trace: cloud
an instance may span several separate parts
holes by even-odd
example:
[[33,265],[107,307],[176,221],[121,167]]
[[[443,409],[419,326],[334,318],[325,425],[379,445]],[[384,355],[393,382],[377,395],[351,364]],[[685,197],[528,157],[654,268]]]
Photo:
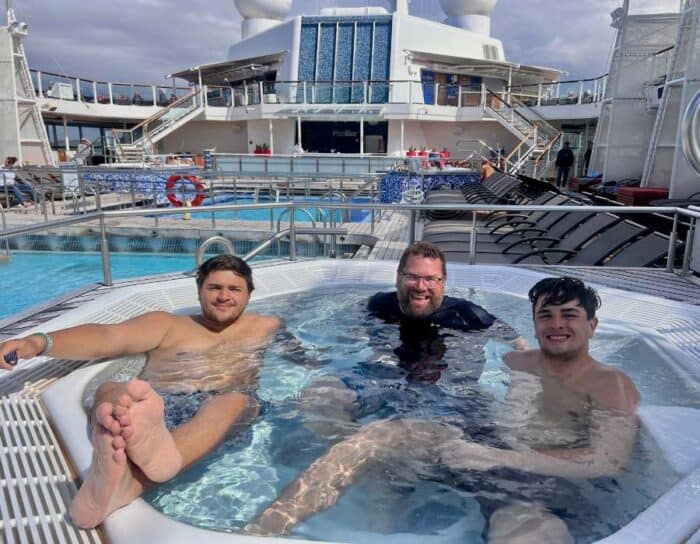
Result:
[[[240,39],[240,18],[232,1],[176,0],[122,0],[116,2],[73,0],[15,0],[14,7],[17,17],[29,23],[30,32],[25,44],[30,66],[41,70],[90,79],[143,83],[164,83],[164,75],[195,65],[224,60],[230,45]],[[567,71],[572,78],[597,76],[605,72],[614,31],[610,26],[609,13],[621,4],[623,0],[589,0],[578,2],[567,0],[500,0],[492,15],[492,35],[503,41],[508,61],[554,67]],[[294,0],[291,14],[309,14],[324,6],[391,6],[388,0]],[[445,18],[437,0],[411,0],[410,5],[411,14],[441,21]],[[679,0],[632,0],[632,11],[677,11]]]

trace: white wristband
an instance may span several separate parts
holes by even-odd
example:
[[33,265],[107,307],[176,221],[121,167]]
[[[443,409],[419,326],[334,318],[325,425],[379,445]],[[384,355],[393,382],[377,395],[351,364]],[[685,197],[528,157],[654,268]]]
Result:
[[33,334],[35,336],[39,336],[43,338],[45,342],[45,345],[42,351],[37,354],[37,356],[45,355],[49,355],[50,352],[53,346],[53,341],[51,337],[46,333],[42,332],[38,332]]

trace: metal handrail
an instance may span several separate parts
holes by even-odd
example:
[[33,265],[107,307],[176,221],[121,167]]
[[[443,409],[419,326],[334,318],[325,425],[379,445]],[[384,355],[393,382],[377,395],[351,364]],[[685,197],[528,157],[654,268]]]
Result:
[[698,91],[691,99],[686,109],[682,119],[681,138],[683,152],[686,159],[696,174],[700,175],[700,147],[697,135],[700,128],[698,124],[698,120],[700,109],[700,91]]
[[195,259],[196,266],[199,267],[203,261],[204,256],[208,247],[214,244],[220,244],[224,246],[230,255],[235,255],[235,249],[233,245],[230,240],[221,236],[212,236],[200,244],[196,252]]
[[[678,207],[650,206],[630,206],[626,207],[612,206],[537,205],[467,204],[443,204],[439,205],[413,204],[358,204],[336,203],[333,208],[340,209],[407,211],[412,212],[432,210],[486,212],[554,211],[578,213],[614,213],[618,214],[655,213],[673,215],[674,229],[671,235],[667,260],[672,266],[677,224],[676,217],[689,218],[693,223],[700,218],[700,209],[689,209]],[[104,280],[105,285],[112,285],[109,252],[105,222],[107,219],[140,216],[184,214],[192,210],[183,208],[151,209],[138,209],[94,212],[75,217],[64,218],[45,223],[40,223],[3,230],[0,234],[0,239],[6,239],[13,236],[41,231],[62,226],[69,226],[99,220]],[[285,208],[301,209],[309,203],[299,202],[209,206],[207,211],[217,212],[222,211]],[[685,252],[682,274],[687,273],[695,228],[690,228],[685,241]],[[301,233],[304,229],[294,229],[293,213],[290,217],[290,230],[292,234],[290,249],[290,259],[295,260],[292,254],[295,249],[295,233]],[[414,228],[409,229],[414,232]]]

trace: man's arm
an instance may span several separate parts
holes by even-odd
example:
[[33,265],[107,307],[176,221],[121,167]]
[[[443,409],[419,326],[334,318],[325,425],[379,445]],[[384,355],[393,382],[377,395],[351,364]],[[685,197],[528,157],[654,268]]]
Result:
[[[506,467],[545,475],[578,478],[590,478],[615,475],[624,469],[637,436],[639,423],[636,414],[639,395],[630,379],[616,371],[601,374],[601,378],[590,385],[595,388],[594,402],[596,406],[591,413],[590,446],[583,448],[560,448],[517,450],[505,450],[461,440],[453,441],[442,446],[440,454],[443,462],[454,469],[486,470],[497,467]],[[537,350],[524,353],[513,353],[505,355],[509,365],[529,373]],[[507,397],[517,403],[517,379],[509,389]]]
[[[55,331],[49,333],[52,343],[49,355],[53,357],[79,360],[96,358],[111,357],[148,352],[160,346],[176,319],[174,315],[164,312],[151,312],[121,323],[108,325],[88,324]],[[41,335],[32,335],[25,337],[0,343],[0,368],[9,369],[13,367],[5,361],[4,356],[16,351],[17,359],[27,359],[44,352],[47,347],[46,339]]]
[[445,443],[439,449],[441,461],[451,468],[461,470],[487,470],[499,467],[505,467],[548,476],[556,476],[570,478],[595,478],[603,476],[614,476],[624,469],[637,433],[638,426],[636,417],[615,415],[600,423],[598,434],[593,440],[589,448],[534,450],[518,451],[501,449],[474,443],[466,440],[453,440]]

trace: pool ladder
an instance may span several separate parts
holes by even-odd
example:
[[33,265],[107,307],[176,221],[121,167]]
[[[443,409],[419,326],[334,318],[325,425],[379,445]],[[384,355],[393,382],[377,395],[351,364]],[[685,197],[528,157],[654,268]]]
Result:
[[[245,261],[249,261],[276,242],[289,235],[290,244],[289,249],[289,259],[293,261],[297,259],[296,254],[296,234],[303,234],[319,236],[331,235],[334,242],[337,235],[344,236],[349,232],[344,228],[295,228],[293,221],[290,221],[291,227],[278,232],[268,239],[262,242],[252,250],[240,258]],[[229,255],[235,255],[235,249],[232,242],[223,236],[217,235],[206,239],[198,248],[195,257],[196,266],[198,267],[202,264],[207,249],[214,244],[219,244],[223,246]]]

